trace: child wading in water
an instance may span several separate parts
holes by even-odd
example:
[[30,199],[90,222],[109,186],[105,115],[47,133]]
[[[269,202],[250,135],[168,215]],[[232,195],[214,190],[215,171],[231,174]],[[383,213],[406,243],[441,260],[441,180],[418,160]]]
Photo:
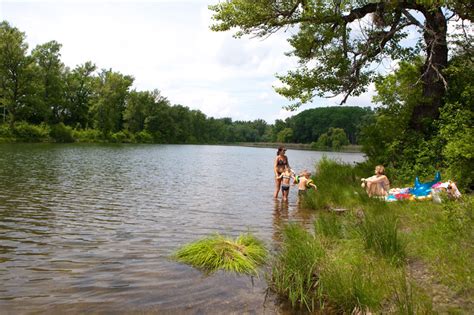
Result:
[[290,186],[290,180],[293,178],[294,181],[294,177],[289,167],[287,166],[285,166],[283,173],[279,176],[276,178],[281,179],[281,187],[283,199],[283,201],[288,201],[288,198]]
[[310,179],[311,173],[306,170],[304,170],[300,175],[298,179],[298,192],[299,196],[305,195],[307,191],[308,188],[312,188],[315,190],[317,190],[317,186],[313,183],[312,179]]

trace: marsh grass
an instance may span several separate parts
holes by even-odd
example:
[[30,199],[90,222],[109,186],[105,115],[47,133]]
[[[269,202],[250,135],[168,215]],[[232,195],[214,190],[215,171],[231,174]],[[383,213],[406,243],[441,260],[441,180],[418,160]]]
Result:
[[355,310],[369,311],[370,310],[379,310],[385,297],[384,287],[380,285],[373,273],[368,272],[368,268],[362,263],[354,264],[343,263],[337,264],[333,261],[332,265],[326,262],[325,267],[321,273],[320,278],[321,293],[329,306],[333,309],[341,313],[345,313],[349,314]]
[[218,234],[202,239],[184,246],[173,255],[173,258],[180,262],[188,264],[205,271],[211,273],[219,269],[239,273],[257,275],[257,268],[264,263],[267,256],[267,250],[261,241],[249,234],[245,234],[241,235],[234,240],[228,238]]
[[357,207],[362,203],[370,202],[371,200],[358,184],[359,177],[356,170],[352,165],[339,162],[323,157],[316,166],[316,173],[313,179],[318,188],[318,192],[310,194],[304,199],[303,206],[313,209],[320,209],[343,208],[352,209]]
[[360,232],[366,248],[373,250],[378,254],[385,257],[390,261],[398,265],[402,265],[406,256],[406,244],[400,235],[398,225],[398,219],[392,213],[367,213],[363,222],[360,226]]
[[412,315],[421,314],[433,314],[432,304],[430,299],[423,290],[416,285],[413,281],[410,281],[403,270],[399,278],[399,285],[394,287],[394,299],[397,313],[400,314]]
[[283,246],[273,265],[271,278],[270,282],[273,289],[279,294],[288,298],[293,307],[299,307],[314,310],[316,305],[319,305],[320,294],[318,292],[318,272],[317,268],[324,257],[324,252],[322,246],[312,234],[295,224],[290,224],[284,229],[283,234],[284,241]]
[[[465,194],[460,201],[445,200],[441,205],[426,201],[410,201],[387,203],[383,201],[369,198],[361,188],[357,167],[337,163],[323,159],[317,166],[315,182],[320,190],[309,193],[302,206],[315,209],[314,234],[293,224],[285,230],[284,241],[273,266],[271,286],[277,292],[291,301],[292,305],[314,311],[346,313],[367,311],[379,313],[416,314],[448,313],[454,310],[464,313],[472,313],[472,293],[474,289],[474,242],[474,196]],[[326,211],[332,208],[346,208],[345,213],[337,214]],[[411,272],[406,274],[408,268]]]

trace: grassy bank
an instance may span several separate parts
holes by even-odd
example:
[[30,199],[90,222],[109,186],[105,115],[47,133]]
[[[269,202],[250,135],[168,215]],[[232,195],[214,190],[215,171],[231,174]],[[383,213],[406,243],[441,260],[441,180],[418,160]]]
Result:
[[[329,313],[373,312],[411,314],[440,312],[444,313],[465,314],[474,312],[474,273],[473,217],[474,197],[466,195],[459,201],[446,200],[439,205],[428,201],[411,201],[388,203],[380,200],[368,198],[360,186],[360,178],[365,170],[324,159],[318,164],[315,179],[320,191],[313,192],[305,199],[303,206],[317,210],[313,229],[309,231],[295,224],[288,225],[284,232],[284,241],[279,253],[275,258],[270,282],[273,290],[290,301],[295,308],[323,311]],[[332,209],[347,209],[341,213]]]

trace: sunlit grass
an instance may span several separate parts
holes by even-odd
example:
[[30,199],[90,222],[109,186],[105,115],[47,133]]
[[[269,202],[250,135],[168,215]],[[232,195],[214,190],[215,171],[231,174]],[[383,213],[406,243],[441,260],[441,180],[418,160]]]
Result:
[[374,251],[378,254],[387,258],[391,262],[400,265],[404,262],[406,255],[406,243],[401,237],[398,226],[398,218],[388,211],[384,213],[367,212],[363,221],[360,227],[360,232],[366,248]]
[[322,246],[314,236],[296,224],[290,224],[283,230],[284,241],[283,246],[273,265],[271,279],[271,287],[279,294],[288,298],[293,307],[298,307],[305,308],[312,310],[319,304],[318,283],[318,268],[324,257],[324,252]]
[[[311,311],[317,310],[326,313],[361,313],[365,312],[411,314],[448,313],[452,311],[468,314],[471,307],[468,301],[474,291],[474,228],[474,196],[465,194],[462,199],[456,201],[444,200],[441,205],[428,201],[406,201],[387,203],[382,200],[369,198],[361,188],[355,167],[323,159],[317,166],[315,181],[319,189],[307,195],[303,203],[303,207],[315,210],[314,234],[302,227],[292,224],[285,229],[282,249],[278,254],[272,269],[271,288],[280,295],[288,299],[295,308],[305,308]],[[331,213],[335,208],[345,208],[342,213]]]
[[220,269],[238,273],[257,275],[257,268],[264,263],[267,256],[267,250],[261,241],[249,234],[243,234],[233,240],[218,234],[216,234],[184,246],[177,251],[173,256],[177,261],[182,262],[211,273]]

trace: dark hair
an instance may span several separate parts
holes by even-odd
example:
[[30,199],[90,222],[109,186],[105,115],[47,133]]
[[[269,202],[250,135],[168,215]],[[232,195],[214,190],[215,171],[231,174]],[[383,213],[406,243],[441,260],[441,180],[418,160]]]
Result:
[[278,146],[277,156],[280,155],[281,150],[282,151],[286,151],[286,148],[282,146],[280,146],[279,148]]

